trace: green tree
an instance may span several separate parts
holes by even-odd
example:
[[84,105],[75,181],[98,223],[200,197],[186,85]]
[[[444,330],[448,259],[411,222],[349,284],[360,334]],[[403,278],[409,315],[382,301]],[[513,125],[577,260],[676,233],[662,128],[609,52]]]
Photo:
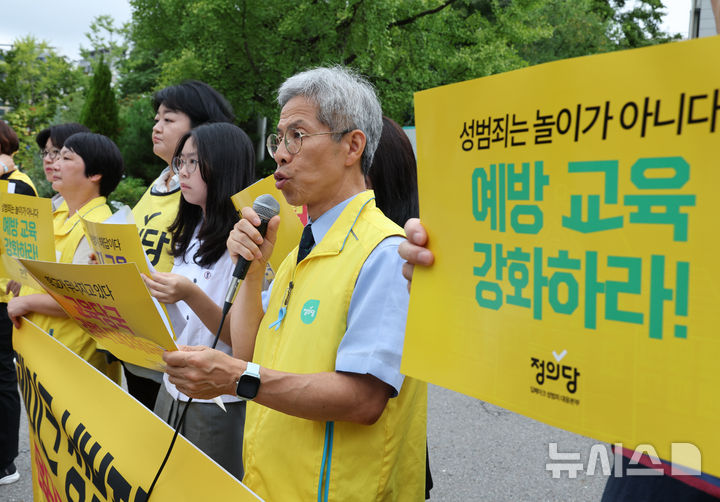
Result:
[[37,132],[51,123],[54,118],[61,115],[71,108],[69,104],[82,88],[85,78],[81,71],[77,70],[66,58],[57,54],[46,41],[40,41],[31,36],[15,39],[12,49],[4,52],[0,65],[0,102],[4,101],[11,109],[4,117],[17,132],[20,140],[20,147],[15,159],[16,163],[31,176],[41,195],[52,193],[43,173],[41,161],[36,154],[37,148],[34,139]]
[[255,141],[265,135],[257,119],[265,116],[272,125],[278,113],[275,98],[276,89],[287,76],[312,66],[337,64],[350,65],[369,77],[376,87],[385,113],[401,124],[413,124],[413,93],[420,90],[506,71],[542,62],[673,40],[658,29],[663,9],[660,0],[637,0],[632,7],[623,0],[329,0],[264,1],[261,8],[249,0],[130,0],[134,16],[126,32],[131,48],[119,80],[124,92],[146,93],[193,77],[208,82],[225,95],[234,107],[238,120]]
[[35,136],[38,132],[32,125],[35,121],[33,110],[29,107],[21,107],[12,110],[3,117],[11,125],[18,135],[19,143],[19,149],[14,158],[14,162],[31,178],[40,196],[46,197],[50,196],[53,192],[50,185],[47,181],[44,172],[41,159],[38,154],[38,148],[35,142]]
[[94,68],[94,72],[81,113],[80,122],[94,132],[105,135],[115,140],[119,130],[118,115],[118,107],[115,95],[111,86],[112,76],[110,70],[102,55]]
[[141,179],[147,185],[155,179],[164,166],[163,161],[153,154],[151,139],[151,131],[154,124],[153,118],[155,114],[149,93],[140,95],[130,96],[121,99],[119,116],[120,122],[120,131],[117,142],[122,154],[125,164],[126,176]]
[[112,71],[119,71],[125,61],[128,48],[126,40],[127,24],[119,27],[115,26],[115,21],[110,15],[101,15],[94,18],[90,25],[90,31],[84,34],[90,44],[90,49],[81,46],[80,52],[82,57],[88,61],[96,61],[101,55]]
[[82,74],[69,63],[66,58],[58,55],[46,41],[39,41],[30,35],[14,41],[12,48],[4,53],[4,60],[0,62],[0,100],[5,101],[12,109],[27,108],[33,111],[29,119],[31,128],[44,124],[53,117],[65,98],[79,88],[83,82]]
[[108,196],[108,200],[116,208],[120,205],[125,204],[131,207],[133,207],[146,191],[147,187],[142,179],[131,177],[129,176],[122,179],[114,191]]
[[[187,78],[197,78],[207,81],[228,97],[242,122],[261,116],[274,117],[277,111],[274,99],[277,86],[290,74],[315,65],[340,64],[351,65],[370,77],[377,86],[385,111],[404,124],[412,120],[412,93],[421,89],[516,68],[525,64],[514,48],[515,44],[550,35],[548,28],[536,26],[532,15],[545,0],[517,0],[506,7],[497,1],[476,2],[469,0],[389,0],[372,2],[361,0],[328,0],[319,4],[310,0],[292,2],[266,1],[260,9],[247,0],[168,0],[159,3],[153,0],[131,0],[134,10],[129,36],[132,42],[131,67],[150,69],[155,64],[154,74],[145,73],[147,90]],[[491,23],[480,8],[488,8],[494,15]],[[173,29],[158,29],[172,20]]]
[[637,48],[680,39],[682,35],[676,34],[669,34],[662,31],[661,25],[665,10],[661,0],[594,0],[593,11],[609,22],[609,29],[608,36],[612,41],[617,49]]
[[128,48],[127,34],[129,29],[129,22],[119,28],[111,16],[103,15],[95,18],[90,26],[90,30],[85,35],[91,47],[81,49],[81,53],[87,61],[96,61],[102,57],[119,83],[112,88],[119,97],[118,108],[118,133],[115,139],[121,151],[125,163],[126,175],[111,198],[133,206],[138,189],[141,196],[145,186],[155,179],[163,164],[152,152],[150,134],[153,124],[154,112],[149,94],[141,92],[131,92],[134,87],[143,87],[125,83],[138,78],[138,71],[130,66],[131,60],[127,58]]
[[607,36],[611,29],[611,21],[593,9],[595,0],[552,0],[544,5],[538,12],[538,23],[550,26],[552,30],[552,36],[539,39],[529,44],[522,44],[518,46],[519,54],[531,65],[546,62],[615,50],[618,46]]
[[[284,78],[300,70],[317,65],[349,64],[370,77],[377,87],[386,113],[402,123],[412,122],[412,93],[421,89],[479,77],[545,61],[672,40],[658,28],[663,12],[660,0],[637,0],[632,6],[624,0],[332,0],[265,1],[261,9],[249,0],[132,0],[133,20],[127,31],[132,47],[127,66],[141,71],[141,75],[122,75],[122,84],[144,92],[188,78],[198,78],[209,82],[229,98],[242,122],[253,120],[256,116],[274,117],[277,111],[274,101],[275,91]],[[160,29],[171,20],[173,29]]]

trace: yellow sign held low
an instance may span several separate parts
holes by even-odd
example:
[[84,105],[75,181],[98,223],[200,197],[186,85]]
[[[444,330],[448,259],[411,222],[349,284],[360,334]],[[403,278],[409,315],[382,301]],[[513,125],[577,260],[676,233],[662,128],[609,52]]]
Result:
[[161,315],[141,278],[135,263],[116,265],[83,265],[39,262],[20,260],[25,267],[42,286],[81,327],[107,350],[123,361],[154,370],[164,370],[162,355],[165,350],[176,350],[169,324]]
[[[18,381],[28,415],[33,476],[34,500],[62,502],[73,500],[125,501],[145,501],[147,492],[164,457],[173,435],[173,429],[87,363],[29,321],[24,320],[20,329],[16,329],[13,342],[17,355]],[[257,496],[180,435],[170,457],[153,491],[151,500],[226,500],[243,501],[260,500]]]

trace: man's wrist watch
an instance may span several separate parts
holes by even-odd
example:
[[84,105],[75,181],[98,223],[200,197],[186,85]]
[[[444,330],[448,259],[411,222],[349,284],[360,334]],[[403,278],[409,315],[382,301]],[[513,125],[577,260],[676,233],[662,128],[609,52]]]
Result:
[[240,377],[236,384],[236,395],[242,400],[253,400],[257,395],[260,384],[260,366],[257,364],[252,362],[248,362],[245,372]]

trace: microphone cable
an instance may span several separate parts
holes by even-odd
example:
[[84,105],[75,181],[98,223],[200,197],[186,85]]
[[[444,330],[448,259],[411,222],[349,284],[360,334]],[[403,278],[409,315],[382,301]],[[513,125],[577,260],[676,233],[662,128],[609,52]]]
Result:
[[[145,499],[147,501],[149,499],[160,476],[163,471],[166,464],[173,449],[180,430],[184,422],[189,405],[193,400],[193,398],[189,398],[185,403],[180,419],[178,422],[168,449],[162,462],[153,480]],[[227,315],[232,304],[226,302],[223,308],[221,320],[212,345],[211,348],[215,349]]]

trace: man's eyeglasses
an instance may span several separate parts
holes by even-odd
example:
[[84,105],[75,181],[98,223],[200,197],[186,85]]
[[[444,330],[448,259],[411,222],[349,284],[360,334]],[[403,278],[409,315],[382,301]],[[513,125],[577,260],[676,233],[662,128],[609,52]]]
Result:
[[266,143],[267,149],[271,156],[274,156],[278,149],[282,140],[284,141],[285,147],[290,154],[294,155],[300,152],[302,145],[303,138],[306,137],[321,135],[334,134],[344,135],[351,131],[352,129],[341,131],[333,131],[314,133],[303,133],[294,128],[288,128],[285,132],[284,136],[281,137],[277,134],[270,134],[267,139]]
[[179,174],[180,170],[184,167],[186,170],[187,175],[192,175],[198,167],[199,163],[199,159],[187,159],[180,157],[173,157],[171,164],[172,169],[175,174]]
[[44,149],[40,151],[40,155],[41,159],[43,159],[47,157],[50,161],[54,161],[57,160],[60,155],[60,150],[58,149],[54,149],[48,150]]

